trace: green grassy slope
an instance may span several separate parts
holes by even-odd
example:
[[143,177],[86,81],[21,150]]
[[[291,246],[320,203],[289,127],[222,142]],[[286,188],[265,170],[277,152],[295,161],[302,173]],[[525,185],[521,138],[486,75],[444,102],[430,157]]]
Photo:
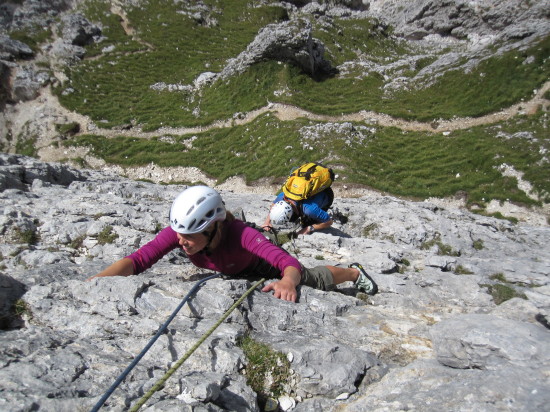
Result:
[[[254,65],[244,73],[224,81],[220,80],[196,93],[189,91],[155,91],[150,86],[156,83],[190,85],[202,72],[220,72],[227,61],[242,52],[263,26],[289,19],[283,7],[247,0],[205,1],[211,8],[210,18],[215,24],[201,25],[181,11],[185,6],[162,0],[152,0],[124,10],[133,35],[124,32],[119,15],[113,14],[108,1],[90,0],[80,10],[92,21],[101,24],[105,41],[88,47],[85,61],[66,70],[69,81],[55,89],[63,106],[89,116],[101,127],[110,128],[128,124],[139,125],[144,131],[154,131],[163,126],[180,127],[202,126],[265,106],[269,102],[288,103],[318,114],[336,115],[369,110],[405,119],[431,122],[465,116],[474,117],[494,112],[526,99],[550,77],[550,38],[543,39],[528,49],[489,58],[467,73],[459,69],[422,79],[417,75],[439,55],[425,55],[413,64],[396,64],[420,52],[391,36],[391,29],[382,29],[375,21],[335,19],[332,24],[325,24],[312,17],[313,35],[325,45],[327,59],[335,66],[351,61],[345,72],[325,79],[314,79],[287,63],[268,61]],[[110,162],[130,166],[153,162],[162,166],[196,166],[219,180],[240,174],[250,182],[263,177],[279,178],[287,173],[290,166],[304,161],[319,160],[335,166],[343,181],[363,184],[393,194],[421,198],[466,192],[471,203],[482,204],[490,199],[509,200],[525,204],[537,203],[517,188],[517,179],[503,176],[496,168],[505,162],[524,174],[544,203],[549,201],[549,170],[546,154],[549,145],[548,114],[541,112],[534,116],[521,116],[500,124],[444,134],[411,132],[376,126],[351,145],[335,132],[326,134],[321,142],[312,143],[313,151],[302,146],[300,128],[315,124],[305,120],[282,122],[269,115],[257,119],[251,124],[200,133],[189,150],[180,143],[191,136],[173,136],[176,144],[133,138],[106,139],[100,136],[80,136],[67,144],[92,146],[96,155]],[[393,72],[380,73],[366,70],[360,63],[367,54],[371,62],[396,63]],[[413,79],[406,88],[388,93],[384,76]],[[516,132],[530,132],[530,139],[515,136]]]
[[[466,192],[470,204],[483,205],[491,199],[508,200],[524,204],[537,204],[519,189],[515,178],[503,176],[498,170],[499,165],[508,164],[525,173],[524,178],[530,182],[544,202],[550,202],[550,167],[545,158],[545,150],[549,150],[547,126],[548,118],[544,112],[535,116],[515,118],[499,124],[453,132],[448,135],[436,133],[405,132],[392,128],[366,128],[358,124],[354,127],[362,132],[351,142],[336,131],[327,131],[320,140],[303,145],[300,130],[305,127],[315,127],[318,123],[309,121],[282,122],[269,114],[258,118],[251,124],[207,131],[199,134],[189,149],[182,143],[191,136],[174,136],[172,144],[155,139],[143,139],[123,137],[112,138],[90,135],[80,136],[68,144],[92,147],[94,154],[110,163],[128,166],[152,163],[165,167],[185,165],[198,167],[206,173],[221,180],[238,175],[244,176],[250,182],[266,177],[278,177],[287,175],[291,166],[310,160],[313,152],[315,158],[334,166],[342,182],[363,184],[392,194],[422,198],[434,196],[451,196],[459,192]],[[528,139],[519,131],[530,130]]]

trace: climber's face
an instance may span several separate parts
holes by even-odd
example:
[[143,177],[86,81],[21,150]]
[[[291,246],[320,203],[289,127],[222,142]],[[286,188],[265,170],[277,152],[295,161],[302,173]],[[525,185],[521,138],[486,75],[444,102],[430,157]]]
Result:
[[189,256],[193,255],[197,253],[206,247],[208,239],[205,235],[201,233],[187,234],[183,234],[177,233],[178,241],[184,252]]

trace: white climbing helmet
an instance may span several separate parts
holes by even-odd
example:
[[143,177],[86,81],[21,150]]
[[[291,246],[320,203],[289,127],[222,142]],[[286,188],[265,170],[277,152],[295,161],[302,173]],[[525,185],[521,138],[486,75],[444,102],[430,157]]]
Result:
[[188,188],[179,194],[174,201],[171,207],[170,214],[170,220],[171,228],[178,233],[183,234],[188,234],[199,233],[205,230],[212,222],[225,220],[226,216],[226,210],[222,199],[218,192],[213,189],[206,186],[194,186]]
[[270,219],[272,223],[278,225],[282,225],[288,223],[293,215],[293,211],[291,205],[285,201],[282,200],[275,203],[272,207],[270,213]]

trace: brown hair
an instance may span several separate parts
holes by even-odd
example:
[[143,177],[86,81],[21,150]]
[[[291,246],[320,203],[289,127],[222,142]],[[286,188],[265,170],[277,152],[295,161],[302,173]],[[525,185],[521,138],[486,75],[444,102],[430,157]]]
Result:
[[[217,221],[212,223],[206,230],[202,232],[206,237],[210,238],[210,240],[206,247],[206,252],[211,252],[216,249],[219,245],[221,241],[224,230],[227,224],[235,220],[234,215],[230,212],[226,210],[226,217],[223,222]],[[214,233],[211,232],[214,231]]]

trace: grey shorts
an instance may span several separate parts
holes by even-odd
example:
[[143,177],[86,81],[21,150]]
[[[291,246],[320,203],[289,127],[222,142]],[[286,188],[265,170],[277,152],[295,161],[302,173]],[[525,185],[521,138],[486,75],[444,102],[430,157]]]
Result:
[[302,275],[300,284],[309,286],[318,289],[326,291],[331,291],[335,289],[335,285],[333,279],[332,272],[325,266],[317,266],[313,268],[306,268],[302,265]]
[[[332,273],[326,266],[317,266],[313,268],[307,268],[302,265],[302,271],[300,285],[305,285],[317,289],[328,291],[335,290]],[[239,276],[248,277],[255,277],[278,278],[280,277],[280,271],[265,261],[262,260],[254,269],[239,274]]]

